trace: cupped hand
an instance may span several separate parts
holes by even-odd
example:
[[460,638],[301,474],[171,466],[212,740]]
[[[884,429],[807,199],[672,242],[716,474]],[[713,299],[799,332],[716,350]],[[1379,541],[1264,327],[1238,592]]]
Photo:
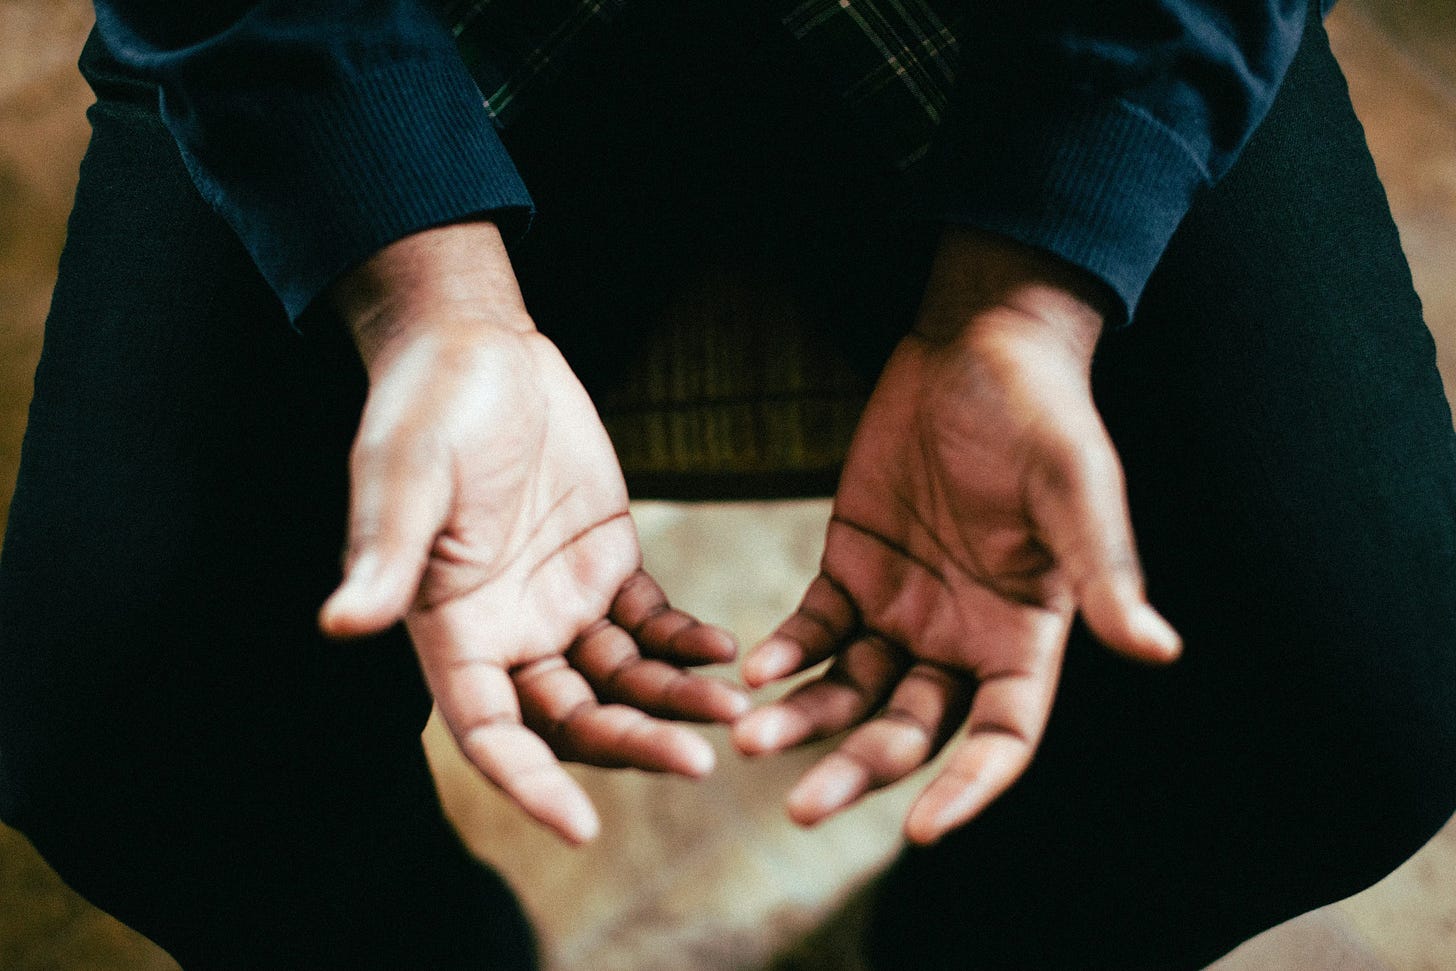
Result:
[[765,754],[855,729],[796,784],[787,801],[793,819],[814,824],[924,765],[966,724],[966,738],[911,807],[904,829],[911,842],[930,843],[967,821],[1008,788],[1029,764],[1049,716],[1069,629],[1078,610],[1093,634],[1115,651],[1146,662],[1170,662],[1181,650],[1177,634],[1145,600],[1118,460],[1092,401],[1089,363],[1104,317],[1082,281],[1048,257],[977,234],[951,232],[939,250],[917,328],[897,347],[871,396],[851,445],[834,503],[821,569],[796,612],[745,658],[744,679],[755,688],[830,659],[829,668],[782,699],[742,717],[734,728],[734,744],[747,755]]
[[590,800],[558,760],[701,776],[713,767],[713,751],[705,740],[672,720],[729,722],[747,707],[738,689],[685,671],[686,666],[732,660],[733,638],[670,607],[661,589],[645,571],[619,465],[594,407],[554,345],[536,331],[522,304],[500,237],[488,222],[427,231],[394,244],[343,280],[331,296],[353,331],[370,377],[369,395],[351,458],[351,509],[344,581],[322,609],[319,624],[331,636],[346,637],[378,633],[403,618],[440,712],[464,755],[526,812],[574,843],[592,838],[600,826]]

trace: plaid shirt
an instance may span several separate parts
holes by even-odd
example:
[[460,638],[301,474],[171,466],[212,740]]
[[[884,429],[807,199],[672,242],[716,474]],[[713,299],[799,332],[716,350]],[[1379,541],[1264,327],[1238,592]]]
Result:
[[[903,170],[924,156],[948,101],[958,55],[957,39],[932,0],[759,0],[765,2],[817,67],[871,130],[883,134],[882,151]],[[446,0],[442,9],[464,60],[486,95],[488,107],[498,126],[507,127],[529,100],[531,89],[560,73],[584,38],[623,10],[633,0]]]

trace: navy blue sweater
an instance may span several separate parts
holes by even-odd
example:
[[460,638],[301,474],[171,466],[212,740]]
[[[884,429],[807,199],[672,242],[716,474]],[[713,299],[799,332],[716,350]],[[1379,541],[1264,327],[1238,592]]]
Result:
[[[232,226],[289,313],[296,319],[337,276],[395,239],[434,225],[477,215],[493,217],[510,233],[524,225],[532,203],[447,32],[422,0],[237,0],[179,5],[163,0],[96,0],[98,28],[118,60],[161,86],[163,116],[200,191]],[[1198,192],[1225,173],[1267,110],[1299,43],[1307,9],[1305,0],[964,0],[960,75],[921,180],[920,209],[932,218],[1000,233],[1056,254],[1107,283],[1129,316],[1160,255]]]

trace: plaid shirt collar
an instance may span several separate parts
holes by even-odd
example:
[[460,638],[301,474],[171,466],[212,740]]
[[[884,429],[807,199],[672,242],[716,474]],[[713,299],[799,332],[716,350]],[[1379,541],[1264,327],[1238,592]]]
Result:
[[[770,5],[784,26],[868,128],[882,136],[881,152],[903,170],[923,157],[947,103],[958,53],[956,38],[932,0],[760,0]],[[630,0],[448,0],[442,7],[463,58],[486,96],[487,105],[498,126],[507,127],[529,100],[530,90],[560,73],[584,38],[595,28],[611,20]]]

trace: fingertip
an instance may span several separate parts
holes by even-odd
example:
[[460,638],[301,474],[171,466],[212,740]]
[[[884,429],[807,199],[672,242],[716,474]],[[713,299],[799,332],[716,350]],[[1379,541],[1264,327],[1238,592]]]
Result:
[[759,688],[794,672],[802,658],[802,652],[791,643],[779,637],[771,637],[754,647],[745,658],[741,671],[744,682],[751,688]]
[[715,663],[729,663],[737,659],[739,651],[739,645],[737,639],[729,632],[721,628],[705,624],[706,632],[703,636],[705,651]]
[[600,834],[601,824],[599,816],[585,793],[577,790],[571,798],[564,799],[555,809],[550,818],[543,818],[542,821],[561,836],[564,840],[574,846],[580,846],[595,839]]
[[935,828],[929,819],[913,812],[907,817],[903,830],[907,842],[917,847],[926,847],[934,845],[944,835],[943,831]]
[[[514,699],[503,699],[494,712],[481,712],[473,724],[454,713],[448,697],[437,697],[441,713],[454,736],[461,753],[488,780],[534,820],[570,844],[578,846],[597,837],[602,825],[589,796],[576,779],[562,766],[544,739],[519,723]],[[504,680],[505,672],[497,668],[495,673]]]
[[952,830],[967,823],[984,808],[983,799],[984,789],[978,785],[972,785],[945,796],[933,782],[931,787],[914,802],[906,818],[904,833],[907,840],[916,846],[931,846]]
[[1082,616],[1094,635],[1111,649],[1132,659],[1146,663],[1165,664],[1174,661],[1181,654],[1182,643],[1178,632],[1144,598],[1140,584],[1104,582],[1088,590],[1080,606]]
[[1136,660],[1153,664],[1168,664],[1178,659],[1182,651],[1182,639],[1173,626],[1146,602],[1139,602],[1126,612],[1121,632],[1122,636],[1115,642],[1108,638],[1108,643],[1120,652]]
[[1166,664],[1175,660],[1181,655],[1183,645],[1182,640],[1176,629],[1151,606],[1143,602],[1134,619],[1134,628],[1141,642],[1149,648],[1151,658]]
[[318,620],[320,628],[326,635],[340,639],[361,637],[384,631],[402,618],[413,596],[418,580],[416,575],[386,562],[372,550],[353,558],[342,583],[321,607]]
[[786,816],[796,825],[806,829],[812,828],[824,820],[824,815],[818,812],[812,807],[789,800],[786,804]]
[[771,753],[781,746],[788,729],[788,718],[781,708],[767,707],[746,714],[735,723],[731,731],[731,738],[736,749],[744,755],[753,756]]
[[593,814],[593,818],[574,823],[571,827],[558,830],[561,836],[572,846],[581,846],[596,839],[600,832],[601,827],[600,820]]
[[785,810],[788,818],[799,827],[810,828],[816,825],[826,817],[828,811],[823,807],[813,792],[806,789],[804,782],[800,782],[787,796],[785,802]]
[[735,685],[716,679],[697,677],[692,681],[683,683],[690,686],[679,693],[678,703],[669,711],[658,711],[660,715],[681,720],[728,725],[736,723],[751,707],[751,702],[745,692]]
[[717,758],[716,753],[711,744],[697,735],[690,735],[692,741],[686,745],[677,770],[680,774],[693,779],[705,778],[716,768]]
[[745,693],[730,686],[725,686],[726,690],[721,696],[723,700],[719,704],[719,710],[716,717],[717,721],[724,724],[734,724],[749,712],[753,704]]
[[691,729],[681,725],[671,724],[661,726],[658,732],[658,741],[653,750],[634,762],[637,768],[658,772],[666,772],[694,780],[703,778],[713,771],[717,763],[717,755],[711,743]]
[[715,626],[694,621],[690,625],[674,635],[663,649],[656,652],[659,656],[670,658],[673,663],[689,666],[694,666],[730,663],[738,658],[739,644],[729,632]]
[[319,629],[328,637],[339,640],[356,638],[378,633],[392,626],[399,618],[398,614],[380,608],[377,603],[371,603],[368,592],[360,590],[358,585],[346,582],[321,607],[318,616]]
[[801,826],[813,826],[857,801],[869,788],[869,779],[864,773],[841,758],[830,756],[829,760],[810,770],[792,789],[786,799],[786,811],[792,821]]
[[741,720],[731,727],[729,733],[730,743],[738,754],[748,757],[753,757],[761,754],[761,750],[756,743],[756,739],[742,728]]
[[336,602],[339,596],[336,591],[320,608],[316,617],[316,622],[319,629],[325,636],[334,639],[340,639],[346,637],[346,627]]

